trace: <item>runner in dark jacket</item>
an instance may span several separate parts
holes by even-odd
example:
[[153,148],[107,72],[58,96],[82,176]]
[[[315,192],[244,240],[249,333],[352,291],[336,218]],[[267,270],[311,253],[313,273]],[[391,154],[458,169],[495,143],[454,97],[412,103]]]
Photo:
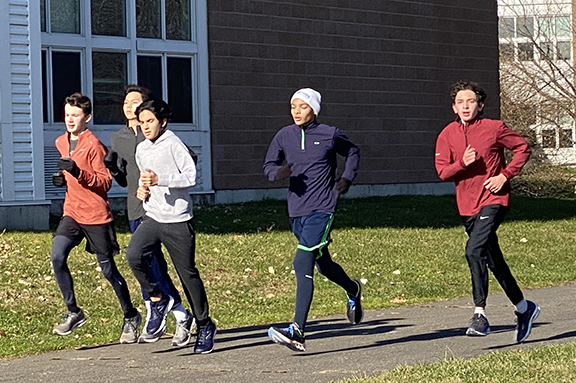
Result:
[[[461,81],[454,84],[452,90],[453,110],[458,120],[447,125],[439,135],[436,144],[435,164],[438,175],[442,180],[456,182],[456,200],[459,212],[469,238],[466,245],[466,257],[471,273],[475,311],[466,334],[472,336],[484,336],[489,334],[490,330],[485,311],[486,301],[488,293],[488,269],[490,269],[515,307],[517,322],[515,340],[520,343],[529,336],[533,320],[538,316],[540,309],[537,304],[526,300],[512,275],[500,249],[496,232],[510,205],[510,189],[509,180],[518,174],[531,155],[530,148],[523,138],[500,121],[485,119],[481,117],[486,96],[485,92],[475,82]],[[504,148],[511,149],[515,153],[510,163],[506,166],[504,156]]]
[[[320,110],[321,95],[316,90],[305,88],[296,92],[291,98],[291,111],[295,124],[282,128],[273,139],[268,150],[263,168],[268,180],[273,181],[289,177],[288,208],[293,233],[298,240],[298,247],[293,263],[297,281],[296,308],[293,322],[286,328],[271,327],[268,332],[270,339],[295,351],[305,351],[304,329],[313,294],[313,283],[314,265],[318,267],[319,272],[342,287],[348,294],[347,316],[350,322],[356,324],[362,320],[361,293],[361,282],[350,279],[341,267],[331,259],[327,246],[330,242],[330,233],[339,196],[347,192],[356,175],[359,161],[359,149],[343,134],[337,128],[317,123],[316,118]],[[345,157],[345,168],[341,178],[336,180],[337,154]]]

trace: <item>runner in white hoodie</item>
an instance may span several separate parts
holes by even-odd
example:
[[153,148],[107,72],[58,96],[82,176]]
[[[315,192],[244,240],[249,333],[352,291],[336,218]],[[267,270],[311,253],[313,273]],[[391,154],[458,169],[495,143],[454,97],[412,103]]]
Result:
[[188,149],[172,131],[166,129],[169,112],[169,106],[162,100],[150,100],[141,104],[136,111],[145,140],[138,145],[136,151],[136,162],[141,173],[137,197],[142,200],[145,213],[143,221],[132,236],[127,251],[127,260],[142,288],[149,293],[151,300],[151,311],[148,332],[160,331],[165,325],[165,319],[173,303],[172,297],[162,293],[152,275],[143,256],[159,243],[164,244],[173,262],[184,288],[198,326],[198,333],[194,353],[208,353],[212,351],[216,326],[210,318],[206,293],[195,262],[195,232],[193,226],[192,202],[187,188],[195,185],[196,168]]

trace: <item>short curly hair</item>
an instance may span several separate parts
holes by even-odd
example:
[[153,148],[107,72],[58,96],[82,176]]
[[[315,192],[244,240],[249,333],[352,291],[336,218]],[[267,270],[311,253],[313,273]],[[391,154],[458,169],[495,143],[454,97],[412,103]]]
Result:
[[478,83],[471,81],[465,80],[461,80],[452,84],[450,93],[453,103],[455,100],[456,96],[459,91],[466,90],[470,90],[476,94],[478,103],[484,103],[487,96],[484,90],[480,87]]

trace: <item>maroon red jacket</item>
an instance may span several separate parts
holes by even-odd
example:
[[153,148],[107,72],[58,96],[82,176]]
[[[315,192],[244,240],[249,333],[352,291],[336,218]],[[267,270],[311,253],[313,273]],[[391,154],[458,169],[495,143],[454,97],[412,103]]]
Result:
[[[492,193],[482,185],[488,178],[502,174],[509,180],[518,174],[530,157],[531,151],[526,141],[517,133],[506,126],[502,121],[478,118],[471,124],[465,126],[458,121],[453,122],[446,126],[439,135],[436,143],[435,164],[438,175],[443,181],[454,181],[456,188],[456,200],[460,216],[471,216],[477,214],[482,207],[487,205],[498,204],[508,207],[510,200],[510,185],[508,181],[498,193]],[[462,160],[463,153],[469,144],[477,151],[477,160],[466,167]],[[514,154],[510,163],[506,166],[504,156],[504,148],[512,150]]]

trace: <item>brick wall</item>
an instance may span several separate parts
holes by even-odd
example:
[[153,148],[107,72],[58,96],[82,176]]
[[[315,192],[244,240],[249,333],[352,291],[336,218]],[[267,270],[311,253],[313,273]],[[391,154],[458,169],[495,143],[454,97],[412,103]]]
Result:
[[280,128],[292,123],[289,112],[289,98],[300,87],[311,87],[321,92],[323,100],[319,121],[338,127],[360,146],[362,158],[357,184],[371,184],[433,182],[438,180],[433,165],[435,139],[438,133],[453,117],[448,94],[450,83],[465,77],[480,82],[488,93],[486,116],[495,118],[499,116],[498,79],[498,47],[496,1],[461,2],[452,0],[391,1],[378,0],[208,0],[208,12],[213,184],[215,190],[266,188],[285,185],[270,184],[262,174],[262,163],[269,141]]

